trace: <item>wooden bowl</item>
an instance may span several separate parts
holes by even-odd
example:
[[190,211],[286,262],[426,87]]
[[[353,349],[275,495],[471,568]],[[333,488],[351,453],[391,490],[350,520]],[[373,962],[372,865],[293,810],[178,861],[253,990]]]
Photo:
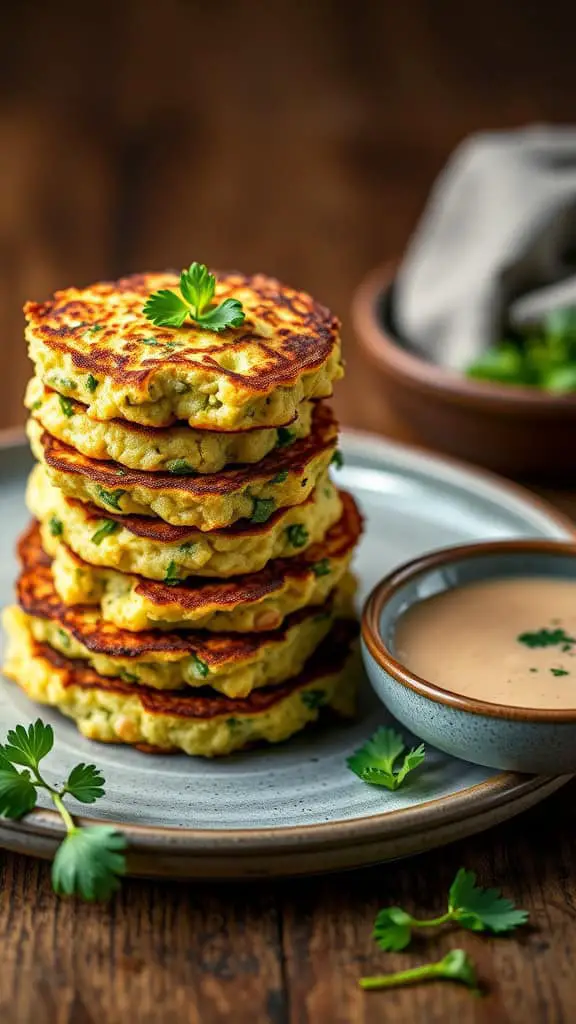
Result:
[[469,379],[456,372],[426,361],[411,351],[409,343],[397,335],[392,318],[394,266],[389,264],[372,271],[358,287],[353,301],[352,318],[356,334],[367,355],[379,370],[383,395],[398,418],[414,431],[426,446],[463,458],[495,471],[514,476],[543,481],[573,483],[576,466],[576,396],[557,396],[528,387],[511,387]]

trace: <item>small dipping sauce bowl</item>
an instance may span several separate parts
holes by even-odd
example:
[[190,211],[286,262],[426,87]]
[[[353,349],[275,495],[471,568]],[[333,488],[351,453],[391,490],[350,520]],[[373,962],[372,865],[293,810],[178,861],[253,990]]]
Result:
[[574,708],[518,707],[495,703],[447,690],[415,674],[397,659],[395,636],[400,618],[418,602],[455,588],[483,581],[542,577],[548,579],[576,580],[576,544],[534,539],[487,542],[455,547],[429,553],[397,568],[375,586],[365,604],[362,615],[362,655],[373,689],[395,718],[418,737],[442,751],[470,762],[501,769],[549,775],[576,773],[576,672],[574,684]]

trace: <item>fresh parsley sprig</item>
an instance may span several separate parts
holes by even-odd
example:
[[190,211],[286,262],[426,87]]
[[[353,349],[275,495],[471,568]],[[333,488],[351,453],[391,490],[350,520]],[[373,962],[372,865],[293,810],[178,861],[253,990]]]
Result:
[[[528,913],[515,907],[513,902],[503,897],[497,888],[484,889],[476,885],[476,873],[460,868],[449,891],[447,912],[435,918],[420,920],[413,917],[399,907],[391,907],[380,911],[375,920],[373,937],[380,948],[385,951],[401,951],[410,944],[413,929],[424,929],[437,927],[450,922],[472,931],[499,934],[511,931],[527,922]],[[463,949],[453,949],[439,961],[388,974],[362,978],[358,984],[365,990],[388,988],[413,984],[436,979],[446,979],[460,982],[479,994],[475,968],[472,960]]]
[[21,724],[8,732],[5,744],[0,744],[0,815],[17,820],[36,807],[37,790],[42,789],[48,792],[66,827],[66,837],[58,849],[52,867],[52,881],[54,890],[61,895],[76,895],[88,901],[108,899],[119,887],[119,876],[126,873],[125,849],[127,844],[124,836],[111,826],[79,827],[75,822],[63,801],[68,794],[83,804],[91,804],[104,795],[104,778],[97,766],[80,763],[72,769],[64,786],[58,789],[47,783],[40,772],[40,763],[52,750],[54,743],[54,730],[39,719],[27,729]]
[[401,736],[392,728],[380,727],[368,741],[347,760],[348,767],[361,779],[369,784],[383,786],[392,791],[396,790],[404,781],[409,773],[419,766],[425,759],[425,749],[423,744],[407,752],[399,768],[395,767],[399,757],[405,752],[406,746]]
[[216,284],[215,276],[209,273],[207,266],[195,262],[181,272],[179,286],[181,294],[168,289],[161,289],[150,295],[143,309],[145,317],[157,326],[180,327],[187,318],[210,331],[219,332],[231,327],[241,327],[246,319],[241,303],[235,299],[226,299],[218,304],[213,302]]
[[460,868],[449,891],[447,911],[439,917],[421,920],[415,918],[399,907],[389,907],[380,911],[375,920],[373,936],[379,948],[385,951],[399,951],[405,949],[410,943],[414,929],[434,928],[450,922],[471,931],[501,934],[511,931],[527,922],[528,912],[516,908],[512,901],[502,896],[500,890],[493,888],[486,889],[476,886],[476,873]]
[[385,975],[361,978],[359,982],[360,987],[366,990],[371,990],[411,985],[425,981],[441,979],[456,981],[462,983],[475,992],[479,994],[478,982],[474,965],[471,959],[463,949],[453,949],[439,961]]

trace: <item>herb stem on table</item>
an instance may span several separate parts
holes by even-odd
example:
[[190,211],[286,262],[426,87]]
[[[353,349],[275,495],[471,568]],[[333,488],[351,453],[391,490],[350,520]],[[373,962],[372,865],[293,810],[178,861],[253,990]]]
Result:
[[441,979],[456,981],[464,984],[475,992],[479,992],[475,968],[471,959],[463,949],[454,949],[445,955],[441,960],[396,972],[388,974],[361,978],[358,985],[365,990],[372,990],[410,985],[427,981]]
[[447,909],[442,915],[422,920],[414,917],[401,908],[394,906],[381,910],[375,920],[373,936],[378,946],[384,951],[401,951],[409,945],[414,930],[438,927],[448,923],[454,923],[465,929],[477,932],[490,932],[494,934],[502,934],[513,930],[527,921],[528,913],[515,907],[512,901],[502,896],[500,890],[493,888],[485,889],[476,885],[476,873],[460,868],[449,890]]
[[[527,922],[529,913],[516,907],[512,901],[502,896],[500,890],[493,888],[485,889],[476,885],[476,874],[461,867],[449,890],[447,911],[435,917],[422,919],[414,917],[399,907],[389,907],[379,911],[374,924],[373,937],[379,948],[385,951],[401,951],[408,947],[413,937],[413,930],[436,928],[448,923],[454,923],[467,930],[497,934],[509,933]],[[475,968],[472,960],[464,950],[455,948],[438,961],[395,972],[363,978],[359,980],[360,987],[366,990],[382,989],[414,984],[437,979],[445,979],[460,982],[479,994]]]

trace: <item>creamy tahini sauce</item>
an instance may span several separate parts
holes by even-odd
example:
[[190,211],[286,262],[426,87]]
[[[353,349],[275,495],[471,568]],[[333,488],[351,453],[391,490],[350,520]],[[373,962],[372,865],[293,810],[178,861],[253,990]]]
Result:
[[410,608],[398,621],[395,640],[395,657],[415,674],[448,690],[489,702],[520,707],[576,709],[576,581],[547,578],[504,578],[465,585],[424,600]]

